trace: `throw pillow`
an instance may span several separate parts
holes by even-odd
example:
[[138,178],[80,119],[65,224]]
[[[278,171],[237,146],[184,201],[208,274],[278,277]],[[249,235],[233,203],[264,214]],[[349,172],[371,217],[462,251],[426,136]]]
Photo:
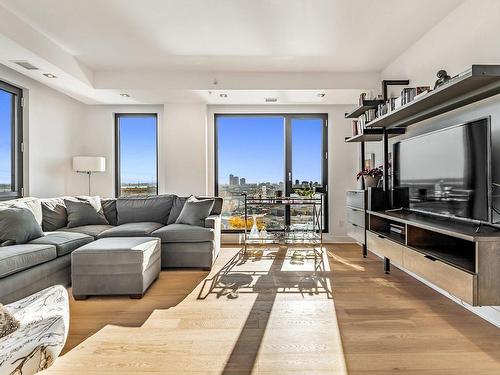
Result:
[[104,214],[110,225],[117,225],[117,215],[116,202],[116,198],[110,198],[106,199],[101,199],[101,203],[103,210]]
[[93,204],[87,201],[77,201],[69,200],[65,199],[64,202],[68,216],[68,222],[67,227],[72,228],[87,225],[96,225],[109,224],[101,208],[98,212]]
[[204,226],[205,219],[209,216],[214,204],[214,199],[209,199],[199,200],[192,196],[185,202],[185,203],[179,216],[176,221],[177,224],[187,224],[197,226]]
[[188,198],[186,197],[180,197],[176,196],[175,201],[174,199],[173,205],[168,218],[167,225],[174,224],[179,216],[181,212],[184,205]]
[[66,209],[64,205],[64,198],[51,198],[42,200],[41,204],[42,204],[43,221],[42,223],[44,231],[48,232],[55,231],[66,226],[67,222],[67,216]]
[[17,330],[20,326],[20,322],[13,316],[5,308],[1,303],[0,306],[0,339],[12,333]]
[[23,244],[35,239],[43,236],[42,228],[41,228],[31,210],[27,208],[19,206],[6,208],[0,210],[0,242],[1,246],[4,246],[18,244]]

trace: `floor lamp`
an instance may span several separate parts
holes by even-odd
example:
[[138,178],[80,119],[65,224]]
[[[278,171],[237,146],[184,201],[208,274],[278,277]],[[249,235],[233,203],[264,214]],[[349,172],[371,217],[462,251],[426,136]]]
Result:
[[73,170],[78,173],[84,173],[88,174],[88,195],[91,196],[91,174],[97,172],[105,172],[105,157],[78,156],[74,156],[73,159]]

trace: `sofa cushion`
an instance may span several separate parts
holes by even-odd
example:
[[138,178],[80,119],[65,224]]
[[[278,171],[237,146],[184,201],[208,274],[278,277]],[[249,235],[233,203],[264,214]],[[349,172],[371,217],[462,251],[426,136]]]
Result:
[[24,207],[29,209],[33,214],[35,218],[39,225],[42,225],[43,216],[42,211],[41,201],[39,198],[31,197],[25,197],[21,198],[0,202],[0,207]]
[[168,225],[173,224],[175,223],[181,212],[184,205],[188,198],[189,197],[178,197],[176,196],[173,203],[172,208],[169,215],[167,223]]
[[0,278],[13,274],[37,265],[57,258],[57,254],[55,246],[47,245],[21,244],[23,245],[13,245],[0,248]]
[[164,226],[165,225],[161,223],[151,222],[139,222],[135,223],[129,223],[120,225],[107,230],[99,234],[97,238],[120,237],[135,237],[148,236],[154,231]]
[[70,228],[82,226],[87,225],[94,225],[109,224],[103,213],[101,205],[99,200],[99,206],[95,207],[94,205],[87,201],[74,201],[65,199],[64,202],[66,209],[68,217],[68,222],[67,227]]
[[70,253],[74,250],[90,242],[95,241],[93,237],[85,234],[74,232],[69,232],[57,231],[55,232],[51,232],[45,233],[45,235],[30,242],[30,244],[39,244],[54,245],[56,248],[58,258],[59,257]]
[[49,199],[42,199],[41,202],[43,216],[43,220],[42,224],[43,230],[48,232],[53,231],[66,226],[67,222],[67,216],[66,209],[64,205],[64,198],[51,198]]
[[116,202],[116,198],[109,198],[105,199],[101,199],[101,203],[105,217],[111,225],[116,225],[118,224],[117,217]]
[[42,229],[31,210],[24,206],[18,205],[20,206],[13,206],[6,208],[0,208],[0,246],[7,245],[23,244],[28,242],[43,235]]
[[72,232],[80,233],[85,234],[91,236],[95,238],[101,233],[113,227],[112,225],[86,225],[84,226],[77,227],[71,228],[66,228],[66,227],[58,229],[57,231]]
[[[189,197],[180,197],[176,196],[173,203],[172,209],[171,209],[167,223],[168,225],[175,223],[177,219],[181,212],[185,202],[187,201]],[[214,200],[214,204],[212,209],[209,215],[220,215],[222,210],[223,199],[218,197],[195,197],[199,200],[206,200],[204,199]]]
[[136,222],[154,222],[166,224],[176,195],[160,195],[158,196],[134,197],[118,198],[116,204],[118,219],[118,225]]
[[190,197],[185,203],[183,208],[180,214],[175,223],[180,224],[187,224],[197,226],[204,226],[204,220],[209,216],[214,204],[214,199],[207,199],[199,200],[194,197]]
[[196,226],[185,224],[172,224],[161,228],[151,233],[152,236],[160,238],[162,243],[182,243],[203,242],[210,241],[214,240],[214,231],[213,229]]

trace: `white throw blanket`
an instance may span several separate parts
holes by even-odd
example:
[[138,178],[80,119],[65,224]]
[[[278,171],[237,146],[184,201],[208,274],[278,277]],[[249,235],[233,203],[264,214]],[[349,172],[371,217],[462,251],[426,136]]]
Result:
[[5,306],[8,311],[20,322],[20,327],[14,332],[0,339],[0,375],[31,375],[47,368],[53,363],[63,348],[69,331],[69,310],[68,295],[66,289],[61,286],[54,286],[41,291],[31,296]]

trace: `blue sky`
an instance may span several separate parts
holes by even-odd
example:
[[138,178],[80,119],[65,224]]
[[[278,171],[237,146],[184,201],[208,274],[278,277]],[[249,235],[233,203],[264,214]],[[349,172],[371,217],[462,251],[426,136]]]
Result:
[[141,182],[156,183],[156,146],[157,142],[156,137],[156,118],[152,117],[120,117],[120,147],[121,183],[130,183]]
[[0,89],[0,184],[10,184],[11,180],[11,102],[12,94],[6,92]]
[[[248,183],[263,182],[284,182],[285,156],[284,117],[220,116],[218,120],[218,175],[219,183],[229,183],[229,174],[245,177]],[[292,160],[293,180],[321,181],[321,157],[322,123],[320,119],[293,119],[292,124]]]

